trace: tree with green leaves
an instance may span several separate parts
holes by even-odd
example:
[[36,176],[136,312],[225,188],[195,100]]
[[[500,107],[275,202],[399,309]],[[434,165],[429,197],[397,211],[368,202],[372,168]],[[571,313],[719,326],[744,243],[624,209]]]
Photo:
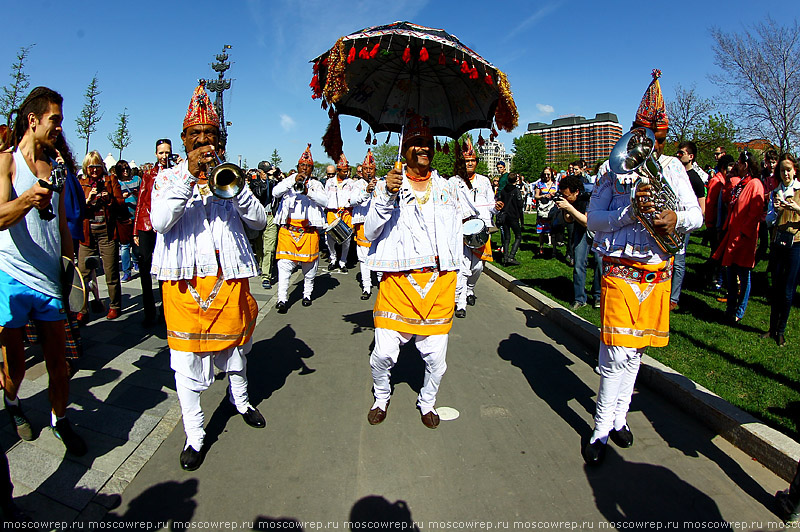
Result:
[[514,149],[513,147],[514,155],[512,162],[511,172],[518,173],[528,178],[535,179],[540,175],[547,163],[547,148],[544,140],[540,135],[524,134],[521,136],[513,139]]
[[98,88],[98,82],[96,73],[89,84],[85,93],[85,103],[79,115],[76,119],[78,137],[86,140],[86,146],[85,153],[89,153],[89,145],[91,134],[96,131],[97,125],[102,118],[102,114],[99,111],[99,102],[98,97],[101,93]]
[[2,87],[2,93],[0,96],[0,114],[6,117],[6,123],[9,122],[12,110],[16,109],[23,100],[25,94],[30,85],[29,81],[29,77],[24,70],[25,62],[29,54],[31,49],[36,44],[32,44],[25,47],[20,47],[16,58],[16,62],[12,64],[10,76],[13,80],[9,85]]
[[580,156],[573,152],[560,152],[554,154],[553,159],[552,165],[553,169],[557,172],[563,171],[567,171],[570,164],[575,161],[580,159]]
[[373,150],[373,155],[375,159],[376,167],[376,177],[384,177],[392,168],[397,158],[399,148],[398,145],[390,144],[377,144]]
[[[445,143],[448,147],[448,153],[441,151],[435,154],[431,167],[436,170],[440,176],[449,177],[453,175],[465,173],[465,169],[456,170],[456,157],[462,148],[457,148],[455,140],[450,140]],[[485,161],[479,158],[476,173],[483,175],[488,175],[488,168]],[[458,139],[459,146],[463,146],[468,137],[472,142],[472,137],[469,133],[465,133]]]
[[117,129],[112,133],[108,135],[108,139],[114,148],[119,150],[119,159],[122,159],[122,153],[125,148],[130,145],[131,141],[130,133],[128,128],[129,116],[127,113],[127,108],[125,108],[123,112],[118,115],[118,120]]
[[269,161],[275,167],[279,167],[282,163],[282,159],[279,154],[278,150],[275,148],[273,151]]

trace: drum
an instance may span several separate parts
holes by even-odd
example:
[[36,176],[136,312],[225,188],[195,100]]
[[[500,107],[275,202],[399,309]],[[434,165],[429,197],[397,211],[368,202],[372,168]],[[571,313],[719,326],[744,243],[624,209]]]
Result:
[[474,218],[466,221],[463,225],[464,244],[471,249],[478,249],[484,247],[489,239],[489,232],[484,222],[478,218]]
[[74,312],[79,312],[83,307],[85,303],[86,291],[83,279],[79,271],[70,259],[62,256],[62,298],[65,309]]
[[353,229],[345,223],[343,219],[337,216],[328,226],[326,230],[326,234],[330,234],[338,244],[342,244],[350,238],[353,234]]

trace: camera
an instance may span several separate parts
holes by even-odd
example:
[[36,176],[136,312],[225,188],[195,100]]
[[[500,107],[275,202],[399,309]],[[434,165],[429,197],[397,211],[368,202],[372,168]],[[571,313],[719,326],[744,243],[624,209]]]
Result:
[[56,192],[61,192],[67,179],[67,169],[64,163],[57,163],[53,168],[51,172],[51,181],[48,187]]
[[564,199],[564,197],[561,191],[559,190],[560,191],[556,192],[552,199],[554,200],[552,201],[558,201]]

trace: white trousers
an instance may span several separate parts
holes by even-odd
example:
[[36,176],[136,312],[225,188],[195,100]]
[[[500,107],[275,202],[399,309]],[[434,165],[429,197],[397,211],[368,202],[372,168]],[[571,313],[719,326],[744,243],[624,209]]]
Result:
[[278,300],[285,303],[288,299],[288,293],[290,278],[295,269],[299,266],[303,270],[304,280],[303,299],[310,299],[313,291],[314,281],[317,271],[319,261],[307,262],[294,261],[287,259],[280,259],[277,261],[278,275]]
[[594,432],[591,441],[599,439],[605,442],[611,430],[619,430],[625,426],[627,413],[629,409],[635,382],[641,362],[641,357],[644,349],[614,346],[607,346],[601,341],[599,351],[599,366],[601,378],[597,401]]
[[[326,231],[326,244],[329,251],[330,263],[334,265],[337,261],[337,257],[335,249],[336,241],[330,233]],[[341,244],[342,251],[342,255],[339,260],[339,266],[344,267],[347,259],[352,238],[349,238]]]
[[423,415],[434,410],[436,396],[442,377],[447,369],[446,360],[446,354],[448,342],[448,334],[424,336],[413,335],[382,328],[375,328],[375,346],[370,358],[370,363],[372,371],[375,400],[373,408],[378,407],[385,410],[391,394],[390,379],[390,373],[398,359],[400,347],[408,342],[411,338],[415,336],[415,344],[426,364],[423,385],[418,396],[417,405]]
[[176,389],[181,407],[184,429],[186,436],[186,444],[199,451],[203,444],[205,434],[204,427],[204,415],[200,403],[200,393],[209,388],[214,381],[214,367],[228,374],[230,391],[229,398],[240,413],[245,413],[250,406],[247,389],[246,366],[246,354],[252,349],[252,340],[243,346],[230,348],[222,351],[197,353],[187,352],[170,349],[170,364],[175,373]]
[[359,261],[363,291],[370,292],[372,287],[371,276],[371,271],[367,263],[368,254],[370,248],[357,245],[357,256]]
[[470,248],[464,246],[464,251],[461,262],[461,267],[458,274],[455,298],[457,309],[465,309],[467,296],[474,295],[474,288],[484,268],[484,261],[473,254]]

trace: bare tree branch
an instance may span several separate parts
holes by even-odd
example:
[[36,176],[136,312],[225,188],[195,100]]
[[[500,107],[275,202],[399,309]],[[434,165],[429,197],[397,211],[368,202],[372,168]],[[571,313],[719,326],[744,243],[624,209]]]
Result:
[[675,90],[675,100],[668,101],[666,105],[670,123],[670,142],[680,143],[692,137],[694,131],[698,129],[706,118],[716,109],[716,105],[711,99],[702,99],[696,94],[694,84],[688,91],[679,84]]

